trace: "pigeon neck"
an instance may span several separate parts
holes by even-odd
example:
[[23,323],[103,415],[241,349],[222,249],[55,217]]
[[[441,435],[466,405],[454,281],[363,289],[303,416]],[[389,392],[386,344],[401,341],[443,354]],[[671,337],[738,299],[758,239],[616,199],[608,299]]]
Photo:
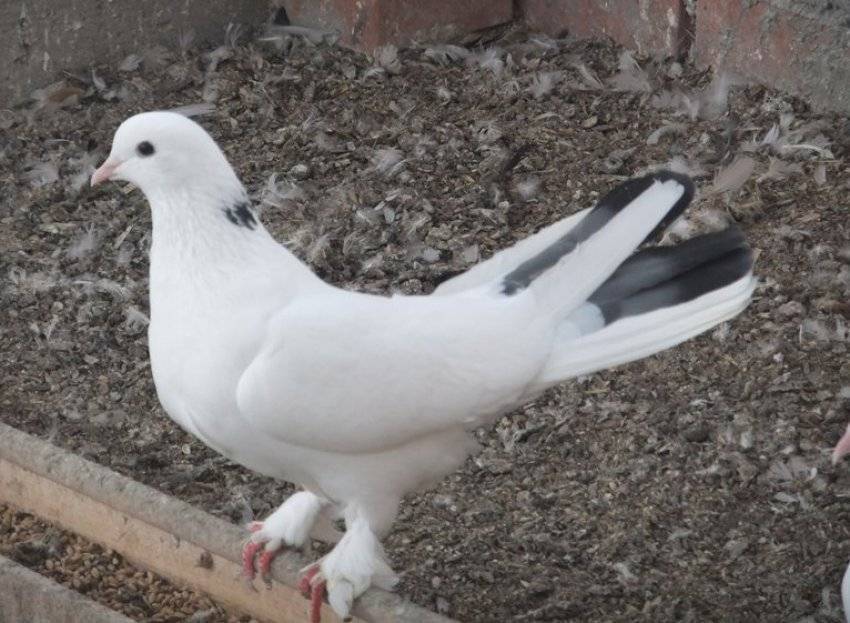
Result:
[[257,218],[243,189],[239,187],[228,192],[194,192],[187,190],[162,196],[149,196],[153,223],[153,236],[151,254],[151,263],[194,272],[211,267],[225,267],[237,270],[251,270],[256,266],[268,263],[269,254],[289,256],[287,252],[274,241]]

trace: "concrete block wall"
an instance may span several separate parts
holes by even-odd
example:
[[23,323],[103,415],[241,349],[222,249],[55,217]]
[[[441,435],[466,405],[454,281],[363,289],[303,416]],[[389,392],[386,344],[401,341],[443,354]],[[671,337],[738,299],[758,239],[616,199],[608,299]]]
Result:
[[63,71],[76,72],[97,64],[118,63],[130,53],[140,53],[160,44],[173,51],[181,34],[192,32],[196,43],[223,43],[226,25],[231,22],[245,25],[264,24],[269,12],[268,0],[2,0],[0,4],[0,106],[10,106],[19,103],[37,89],[57,80]]

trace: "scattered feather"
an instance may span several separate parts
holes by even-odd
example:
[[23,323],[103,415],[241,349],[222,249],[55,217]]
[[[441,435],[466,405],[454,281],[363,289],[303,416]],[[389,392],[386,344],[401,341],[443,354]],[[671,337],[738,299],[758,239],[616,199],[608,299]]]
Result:
[[98,75],[94,69],[92,69],[91,72],[92,83],[95,88],[99,91],[104,91],[107,87],[106,82]]
[[592,90],[600,90],[604,89],[604,85],[592,70],[583,62],[576,62],[574,65],[584,83]]
[[126,301],[130,299],[132,294],[131,289],[115,281],[105,278],[101,278],[94,284],[97,290],[110,295],[117,301]]
[[386,178],[391,178],[400,171],[404,164],[403,155],[400,150],[392,148],[378,149],[372,154],[371,159],[372,165],[375,170]]
[[51,84],[41,89],[38,89],[31,94],[31,98],[35,103],[35,110],[43,110],[48,112],[68,106],[74,105],[78,103],[81,96],[84,95],[84,90],[74,85],[69,85],[66,81],[62,80]]
[[323,151],[334,153],[340,153],[346,151],[346,148],[342,141],[338,138],[328,134],[323,131],[318,131],[315,135],[313,141],[317,147]]
[[667,167],[672,171],[684,174],[696,179],[705,177],[710,173],[701,163],[689,161],[682,156],[676,156],[668,162]]
[[795,174],[800,174],[804,171],[799,163],[787,163],[778,158],[770,157],[768,170],[757,178],[757,182],[769,180],[781,181]]
[[502,73],[506,64],[501,58],[503,53],[501,49],[497,47],[490,47],[471,54],[468,58],[468,62],[478,66],[479,68],[490,71],[494,77],[499,77]]
[[530,37],[529,39],[529,43],[545,51],[554,51],[558,50],[559,46],[558,42],[545,34],[538,34]]
[[169,51],[163,46],[157,45],[143,51],[142,62],[146,70],[164,67],[169,62],[171,55]]
[[366,273],[375,272],[381,268],[384,262],[383,254],[379,253],[363,261],[361,265],[361,272]]
[[80,157],[72,160],[72,166],[77,167],[77,172],[70,178],[70,187],[77,194],[89,183],[91,176],[96,169],[100,157],[97,153],[85,152]]
[[380,46],[374,50],[373,57],[375,65],[391,75],[398,75],[401,71],[401,62],[398,55],[398,50],[395,45],[389,44],[388,45]]
[[520,93],[521,89],[519,81],[515,79],[511,79],[503,82],[501,86],[498,91],[501,96],[508,98],[514,98]]
[[818,186],[822,186],[826,184],[827,180],[826,171],[826,167],[824,163],[820,163],[815,167],[813,176],[815,181]]
[[539,179],[535,177],[529,177],[517,183],[516,188],[517,193],[524,201],[528,201],[535,197],[539,189],[540,183]]
[[820,138],[816,137],[816,140],[808,143],[788,144],[782,147],[782,152],[808,151],[816,152],[819,156],[829,159],[835,158],[833,152],[827,148],[829,141],[824,137]]
[[609,79],[609,83],[616,91],[633,92],[650,92],[652,89],[648,74],[640,66],[634,58],[630,51],[624,49],[619,58],[619,70],[613,77]]
[[324,31],[319,29],[301,26],[289,25],[282,26],[278,25],[269,25],[263,37],[258,40],[272,43],[280,50],[289,47],[289,40],[295,38],[299,38],[312,45],[317,45],[326,44],[331,45],[335,44],[338,37],[337,33],[330,31]]
[[731,164],[718,171],[716,175],[710,191],[712,193],[723,193],[727,192],[734,193],[744,186],[747,181],[752,175],[755,169],[755,160],[747,156],[743,156],[735,159]]
[[780,135],[780,127],[778,124],[774,124],[768,132],[766,133],[761,142],[761,145],[773,147],[776,147],[778,143]]
[[480,257],[480,252],[478,244],[472,244],[461,251],[457,256],[461,264],[466,265],[471,265],[477,263]]
[[422,250],[421,255],[421,259],[428,263],[434,263],[440,260],[440,252],[432,247],[427,247]]
[[728,95],[733,82],[728,74],[722,72],[715,75],[712,81],[699,98],[699,116],[704,119],[715,119],[725,114],[728,108]]
[[289,202],[303,200],[305,197],[304,191],[298,186],[288,180],[284,180],[278,181],[276,173],[272,173],[267,180],[265,185],[260,193],[260,200],[259,204],[261,207],[268,206],[279,208],[286,206]]
[[532,78],[531,83],[528,90],[534,98],[539,100],[552,91],[558,78],[558,72],[542,72],[535,74]]
[[143,56],[136,54],[130,54],[122,60],[118,67],[118,71],[128,73],[136,71],[140,66],[143,60]]
[[225,31],[225,45],[230,48],[233,49],[237,48],[239,44],[239,40],[244,33],[244,28],[242,24],[231,22],[227,24]]
[[178,49],[182,57],[186,58],[195,40],[195,33],[193,29],[187,29],[180,32],[178,36],[177,43]]
[[464,61],[469,58],[470,52],[468,49],[460,46],[448,44],[441,44],[427,47],[424,52],[424,56],[433,62],[442,65],[447,65]]
[[59,170],[54,161],[48,161],[31,163],[27,165],[27,169],[22,176],[34,187],[38,188],[52,184],[59,180]]
[[133,305],[129,305],[125,310],[125,328],[129,333],[134,334],[139,333],[148,325],[150,321],[148,316]]
[[323,262],[327,251],[330,246],[330,234],[325,233],[314,240],[307,250],[307,259],[312,264],[317,264]]
[[683,134],[687,132],[688,127],[682,123],[666,123],[651,133],[648,137],[646,141],[648,145],[657,145],[664,136],[671,134]]
[[200,102],[181,106],[170,109],[170,112],[177,113],[190,118],[207,115],[213,113],[216,109],[215,105],[209,102]]
[[79,259],[92,252],[98,247],[99,237],[93,225],[89,225],[76,239],[66,251],[67,258],[75,259]]
[[222,45],[205,55],[208,62],[206,70],[208,75],[214,73],[220,63],[233,57],[233,49],[225,45]]

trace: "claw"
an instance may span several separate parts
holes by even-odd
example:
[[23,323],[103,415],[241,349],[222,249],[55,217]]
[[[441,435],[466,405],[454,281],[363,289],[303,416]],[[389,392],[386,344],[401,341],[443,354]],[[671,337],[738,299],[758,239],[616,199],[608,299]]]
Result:
[[249,540],[244,546],[242,554],[242,568],[244,577],[250,582],[255,578],[256,572],[254,564],[254,560],[257,554],[263,547],[263,543],[256,543]]
[[325,594],[326,583],[323,579],[311,586],[312,591],[311,596],[311,608],[310,619],[311,623],[321,623],[321,609]]
[[271,563],[280,550],[278,549],[265,549],[260,556],[258,562],[260,577],[266,585],[268,589],[272,589],[272,582],[270,572]]
[[318,562],[310,565],[302,570],[303,574],[299,582],[298,587],[299,590],[305,598],[310,598],[312,591],[312,584],[314,577],[319,573],[320,569]]
[[307,567],[304,571],[298,585],[299,590],[305,598],[309,599],[311,603],[310,614],[310,623],[321,623],[321,607],[324,600],[326,589],[326,583],[323,577],[320,573],[320,565],[316,563]]
[[252,534],[243,548],[242,557],[242,565],[243,575],[251,586],[258,570],[261,578],[269,589],[272,587],[270,572],[271,563],[280,550],[281,542],[276,540],[263,541],[261,537],[256,534],[263,528],[263,522],[253,521],[248,524],[247,528]]

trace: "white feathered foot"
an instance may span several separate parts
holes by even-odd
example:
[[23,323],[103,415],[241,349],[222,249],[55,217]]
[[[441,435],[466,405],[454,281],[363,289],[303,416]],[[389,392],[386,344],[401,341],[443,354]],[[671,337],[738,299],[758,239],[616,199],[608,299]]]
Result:
[[399,580],[388,564],[381,544],[365,519],[359,517],[348,523],[345,535],[329,554],[306,568],[299,587],[302,593],[311,600],[311,623],[320,623],[321,604],[327,592],[328,603],[342,619],[348,619],[354,600],[373,585],[390,591]]
[[[248,524],[248,528],[252,533],[244,547],[242,555],[243,573],[248,581],[253,581],[258,570],[267,587],[271,585],[269,574],[271,564],[275,556],[285,547],[300,549],[305,545],[320,517],[320,512],[327,503],[313,493],[302,491],[291,496],[264,521],[255,521]],[[338,540],[331,536],[329,540]]]

